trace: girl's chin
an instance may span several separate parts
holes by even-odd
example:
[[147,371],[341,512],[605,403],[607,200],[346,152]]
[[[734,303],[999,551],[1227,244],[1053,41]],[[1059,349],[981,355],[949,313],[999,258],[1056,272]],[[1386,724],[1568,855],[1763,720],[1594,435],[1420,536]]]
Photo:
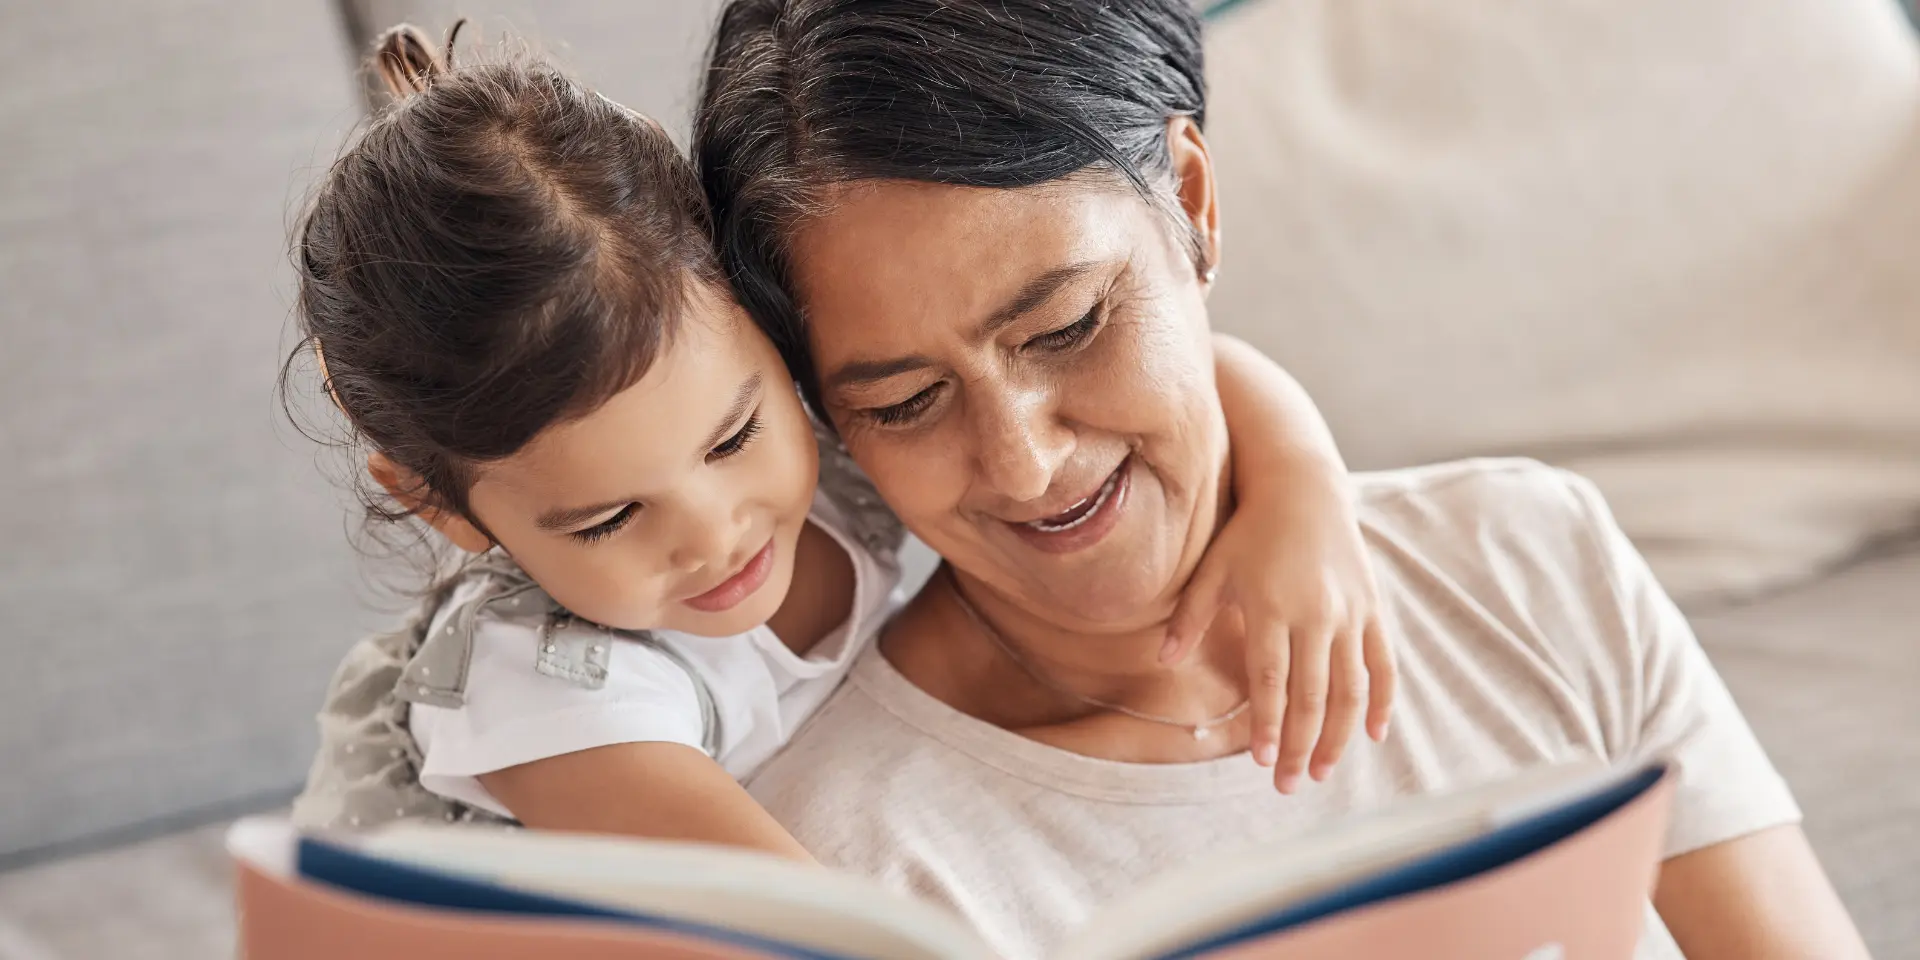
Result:
[[667,618],[666,629],[703,637],[727,637],[749,632],[767,623],[777,611],[778,605],[776,597],[786,591],[766,590],[770,597],[751,597],[734,607],[718,612],[699,611],[680,603],[675,617]]

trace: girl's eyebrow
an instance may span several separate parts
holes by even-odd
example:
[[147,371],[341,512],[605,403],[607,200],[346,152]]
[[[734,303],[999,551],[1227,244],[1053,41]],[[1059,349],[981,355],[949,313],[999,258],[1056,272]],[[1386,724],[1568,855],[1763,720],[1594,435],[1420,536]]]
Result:
[[728,411],[716,426],[701,448],[702,454],[713,449],[726,439],[733,425],[738,422],[758,395],[762,384],[762,375],[756,372],[746,379],[737,390],[733,401]]

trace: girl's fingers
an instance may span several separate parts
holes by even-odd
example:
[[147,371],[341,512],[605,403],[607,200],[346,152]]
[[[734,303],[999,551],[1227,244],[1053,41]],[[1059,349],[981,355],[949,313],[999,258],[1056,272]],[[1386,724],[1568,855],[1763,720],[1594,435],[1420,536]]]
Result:
[[1222,605],[1225,579],[1223,574],[1213,572],[1217,564],[1203,559],[1201,567],[1188,583],[1169,623],[1167,636],[1158,657],[1164,666],[1176,663],[1194,648],[1212,624]]
[[1342,757],[1367,705],[1368,679],[1362,660],[1362,628],[1357,625],[1342,630],[1335,639],[1330,654],[1329,696],[1323,729],[1309,769],[1310,776],[1317,781],[1323,781]]
[[1393,703],[1397,693],[1397,665],[1393,648],[1388,642],[1380,620],[1377,616],[1368,618],[1362,644],[1369,694],[1367,721],[1368,734],[1375,742],[1384,742],[1388,732]]
[[1262,766],[1273,767],[1278,759],[1281,740],[1282,719],[1289,679],[1291,655],[1288,629],[1284,623],[1269,621],[1249,625],[1247,653],[1251,723],[1250,749],[1256,762]]
[[1275,785],[1282,794],[1291,794],[1297,788],[1299,779],[1306,771],[1309,757],[1320,736],[1328,703],[1329,657],[1334,638],[1331,629],[1293,629],[1289,635],[1292,647],[1287,703],[1279,753],[1275,768]]

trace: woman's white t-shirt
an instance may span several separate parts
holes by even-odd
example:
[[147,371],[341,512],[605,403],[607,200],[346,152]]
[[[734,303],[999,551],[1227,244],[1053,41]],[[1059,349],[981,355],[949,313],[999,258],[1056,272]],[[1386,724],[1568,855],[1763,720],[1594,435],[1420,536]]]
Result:
[[[1256,842],[1303,837],[1403,797],[1453,790],[1565,760],[1627,762],[1659,756],[1678,766],[1665,852],[1668,858],[1799,820],[1799,810],[1681,615],[1618,527],[1589,481],[1528,461],[1474,461],[1357,477],[1357,506],[1399,663],[1400,686],[1386,743],[1357,742],[1327,780],[1284,797],[1245,753],[1200,763],[1133,764],[1081,756],[982,722],[927,694],[871,649],[806,730],[753,780],[751,794],[819,861],[952,908],[974,924],[1004,958],[1041,958],[1107,901],[1165,871]],[[1678,947],[1650,906],[1636,960],[1681,960]]]
[[[535,671],[533,652],[541,643],[537,628],[482,612],[475,619],[463,707],[413,705],[408,726],[422,756],[419,781],[434,794],[511,818],[512,814],[479,784],[478,776],[538,760],[620,743],[672,742],[704,750],[709,742],[702,687],[718,716],[718,743],[710,753],[736,780],[748,777],[777,752],[834,691],[898,604],[899,569],[892,559],[867,549],[854,534],[838,505],[818,493],[809,519],[849,553],[854,568],[855,594],[849,619],[803,655],[794,653],[765,625],[732,637],[704,637],[670,631],[651,631],[670,654],[633,640],[611,639],[605,683],[595,688]],[[478,581],[458,587],[430,624],[436,632],[486,584]]]

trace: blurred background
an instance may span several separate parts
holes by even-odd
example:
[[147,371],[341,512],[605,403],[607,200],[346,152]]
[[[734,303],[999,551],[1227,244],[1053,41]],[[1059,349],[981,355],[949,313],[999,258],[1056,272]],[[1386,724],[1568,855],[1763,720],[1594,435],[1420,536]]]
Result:
[[[1221,172],[1226,243],[1213,317],[1290,368],[1319,400],[1356,469],[1481,455],[1532,455],[1591,475],[1692,622],[1807,811],[1808,832],[1879,957],[1920,958],[1920,256],[1920,47],[1899,0],[1237,0],[1210,11],[1211,138]],[[0,8],[0,679],[0,959],[219,957],[232,949],[220,823],[286,802],[301,782],[314,740],[312,715],[339,654],[387,616],[348,541],[348,497],[320,470],[331,458],[287,425],[273,388],[292,341],[287,240],[303,196],[368,110],[359,60],[377,31],[404,19],[441,33],[460,15],[474,18],[462,43],[523,40],[683,137],[716,0],[281,0],[267,5],[204,0],[5,2]]]

